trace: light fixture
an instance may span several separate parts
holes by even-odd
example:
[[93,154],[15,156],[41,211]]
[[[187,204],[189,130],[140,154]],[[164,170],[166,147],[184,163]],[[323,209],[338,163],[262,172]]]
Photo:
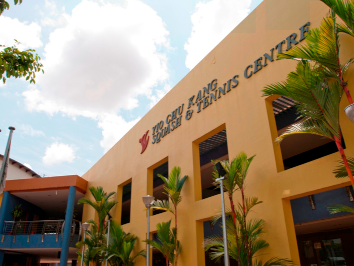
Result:
[[345,108],[345,112],[348,118],[354,123],[354,103],[349,105]]
[[[155,198],[154,196],[148,195],[142,197],[143,201],[144,204],[147,209],[147,240],[149,240],[150,234],[150,225],[149,221],[150,215],[150,208],[154,202]],[[146,266],[150,266],[150,246],[147,242],[146,245]]]
[[222,207],[222,224],[224,248],[224,266],[230,266],[229,255],[228,248],[228,244],[226,226],[226,220],[225,203],[224,199],[223,182],[224,178],[225,180],[225,175],[227,174],[224,168],[220,162],[217,162],[215,166],[217,171],[219,175],[219,178],[215,179],[216,182],[219,182],[220,186],[221,201]]
[[219,161],[217,164],[216,162],[216,169],[220,177],[224,177],[226,174],[226,172],[224,168]]
[[148,195],[147,196],[143,196],[142,198],[143,200],[144,205],[145,203],[146,208],[150,208],[152,205],[155,199],[155,197]]
[[85,232],[89,229],[90,225],[90,224],[86,222],[82,224],[82,227]]
[[84,235],[83,242],[82,251],[81,255],[82,253],[81,260],[81,266],[83,266],[84,253],[85,243],[86,233],[88,230],[90,226],[90,225],[91,224],[86,222],[82,224],[82,227],[84,231]]

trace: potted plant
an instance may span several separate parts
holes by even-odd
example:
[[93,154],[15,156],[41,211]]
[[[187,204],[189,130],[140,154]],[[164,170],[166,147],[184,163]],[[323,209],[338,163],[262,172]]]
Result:
[[23,212],[23,210],[21,208],[21,204],[18,205],[17,204],[11,212],[12,215],[15,222],[16,222],[16,219],[21,217]]

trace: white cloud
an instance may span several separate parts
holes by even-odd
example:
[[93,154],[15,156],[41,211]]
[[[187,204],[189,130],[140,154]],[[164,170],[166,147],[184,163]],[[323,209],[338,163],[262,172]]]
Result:
[[250,8],[251,0],[212,0],[208,2],[198,2],[196,5],[196,9],[191,18],[193,25],[191,35],[186,43],[184,47],[187,52],[187,55],[185,63],[187,68],[192,69],[224,38],[249,14]]
[[68,15],[64,14],[59,16],[55,19],[47,17],[41,20],[41,25],[44,26],[58,27],[59,26],[65,25],[67,22]]
[[[85,0],[73,9],[64,28],[56,29],[50,36],[50,40],[45,49],[45,58],[43,62],[46,74],[37,77],[38,91],[44,101],[54,101],[56,105],[70,109],[74,109],[79,113],[87,111],[100,112],[118,112],[121,108],[130,109],[137,107],[138,103],[137,95],[148,95],[152,93],[151,89],[159,83],[165,81],[168,77],[166,55],[158,51],[160,46],[169,47],[167,37],[168,33],[163,22],[153,9],[141,2],[136,0],[127,1],[123,6],[119,5],[105,4],[100,4]],[[52,113],[54,109],[61,112],[63,108],[41,105],[46,108]]]
[[24,163],[25,166],[30,169],[33,170],[30,164],[26,163]]
[[120,138],[124,136],[126,132],[136,124],[140,119],[139,117],[138,119],[128,122],[126,121],[120,116],[112,114],[104,114],[100,119],[99,124],[98,122],[98,127],[102,129],[103,140],[101,140],[100,145],[104,148],[104,152],[107,152]]
[[27,135],[34,136],[45,136],[45,135],[42,131],[34,129],[29,125],[22,124],[18,127],[21,132]]
[[37,23],[33,22],[30,24],[26,22],[20,22],[17,18],[13,19],[5,16],[0,16],[0,44],[7,46],[11,46],[14,45],[14,39],[18,40],[21,44],[17,47],[21,49],[34,48],[41,47],[43,44],[40,39],[41,33],[41,27]]
[[50,14],[53,15],[56,13],[56,5],[54,1],[45,0],[45,7],[49,9],[51,12]]
[[56,142],[51,144],[51,146],[46,148],[45,155],[42,160],[44,164],[48,165],[59,164],[65,162],[72,162],[75,158],[75,153],[73,147],[70,146],[66,144]]
[[[162,93],[154,91],[154,87],[167,81],[168,77],[167,58],[163,50],[170,49],[167,30],[163,21],[152,8],[138,0],[125,1],[122,5],[106,3],[100,3],[84,0],[72,10],[71,15],[65,14],[65,26],[54,30],[50,35],[49,42],[45,47],[45,56],[43,63],[45,71],[45,75],[38,75],[36,79],[36,86],[31,86],[23,94],[27,108],[32,111],[42,111],[51,115],[59,113],[71,116],[85,116],[98,121],[98,126],[102,129],[103,139],[100,144],[106,151],[122,136],[139,120],[127,121],[117,114],[122,109],[132,109],[138,106],[138,95],[145,95],[151,102]],[[120,130],[118,134],[113,132],[116,127]],[[48,21],[43,23],[52,23]]]

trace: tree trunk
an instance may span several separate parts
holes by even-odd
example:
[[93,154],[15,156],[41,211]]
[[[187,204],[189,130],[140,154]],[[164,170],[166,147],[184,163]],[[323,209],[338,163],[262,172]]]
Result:
[[166,259],[166,266],[169,266],[169,262],[167,256]]
[[353,101],[350,93],[345,82],[343,80],[341,84],[344,90],[350,104],[353,104]]
[[236,242],[237,256],[238,254],[237,258],[238,264],[239,265],[241,266],[240,256],[240,252],[238,242],[237,225],[236,218],[235,209],[233,200],[232,195],[229,195],[229,198],[232,212],[233,220],[235,228],[235,236]]
[[245,237],[245,243],[246,247],[247,255],[248,266],[252,266],[252,262],[251,247],[249,246],[249,242],[247,230],[246,219],[246,213],[245,206],[244,191],[242,187],[241,192],[242,198],[243,214],[243,218]]
[[338,138],[334,137],[335,138],[335,142],[340,153],[344,164],[346,169],[352,185],[354,189],[354,181],[352,172],[349,165],[345,154],[341,143]]

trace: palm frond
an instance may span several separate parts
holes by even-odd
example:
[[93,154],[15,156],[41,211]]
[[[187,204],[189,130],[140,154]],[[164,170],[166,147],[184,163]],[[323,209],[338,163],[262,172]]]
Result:
[[[320,0],[324,3],[331,9],[344,21],[345,25],[340,24],[340,26],[338,26],[339,30],[339,32],[344,32],[353,36],[354,36],[353,31],[354,33],[354,4],[352,0]],[[344,31],[342,30],[345,26],[346,30]]]
[[354,208],[344,205],[338,204],[328,207],[328,212],[329,210],[330,214],[334,214],[342,212],[345,212],[354,213]]
[[287,130],[277,138],[276,138],[275,142],[279,143],[285,139],[285,138],[293,135],[302,134],[309,134],[316,135],[333,140],[333,136],[331,133],[324,125],[317,121],[315,121],[311,119],[306,119],[308,120],[301,121],[290,126],[289,126]]
[[[341,178],[348,177],[348,173],[344,163],[342,159],[340,162],[339,160],[340,165],[332,172],[334,173],[336,178]],[[347,159],[349,166],[351,170],[351,172],[354,172],[354,158],[350,157],[347,157]]]
[[306,60],[314,62],[337,73],[339,72],[337,47],[338,43],[338,35],[336,31],[335,22],[334,16],[333,18],[331,14],[328,14],[322,21],[320,27],[311,30],[310,34],[307,35],[305,45],[293,47],[292,49],[287,52],[278,55],[278,59],[285,59]]
[[168,211],[174,214],[174,210],[175,209],[171,208],[169,201],[165,200],[155,200],[152,206],[151,207],[152,209],[159,210]]

